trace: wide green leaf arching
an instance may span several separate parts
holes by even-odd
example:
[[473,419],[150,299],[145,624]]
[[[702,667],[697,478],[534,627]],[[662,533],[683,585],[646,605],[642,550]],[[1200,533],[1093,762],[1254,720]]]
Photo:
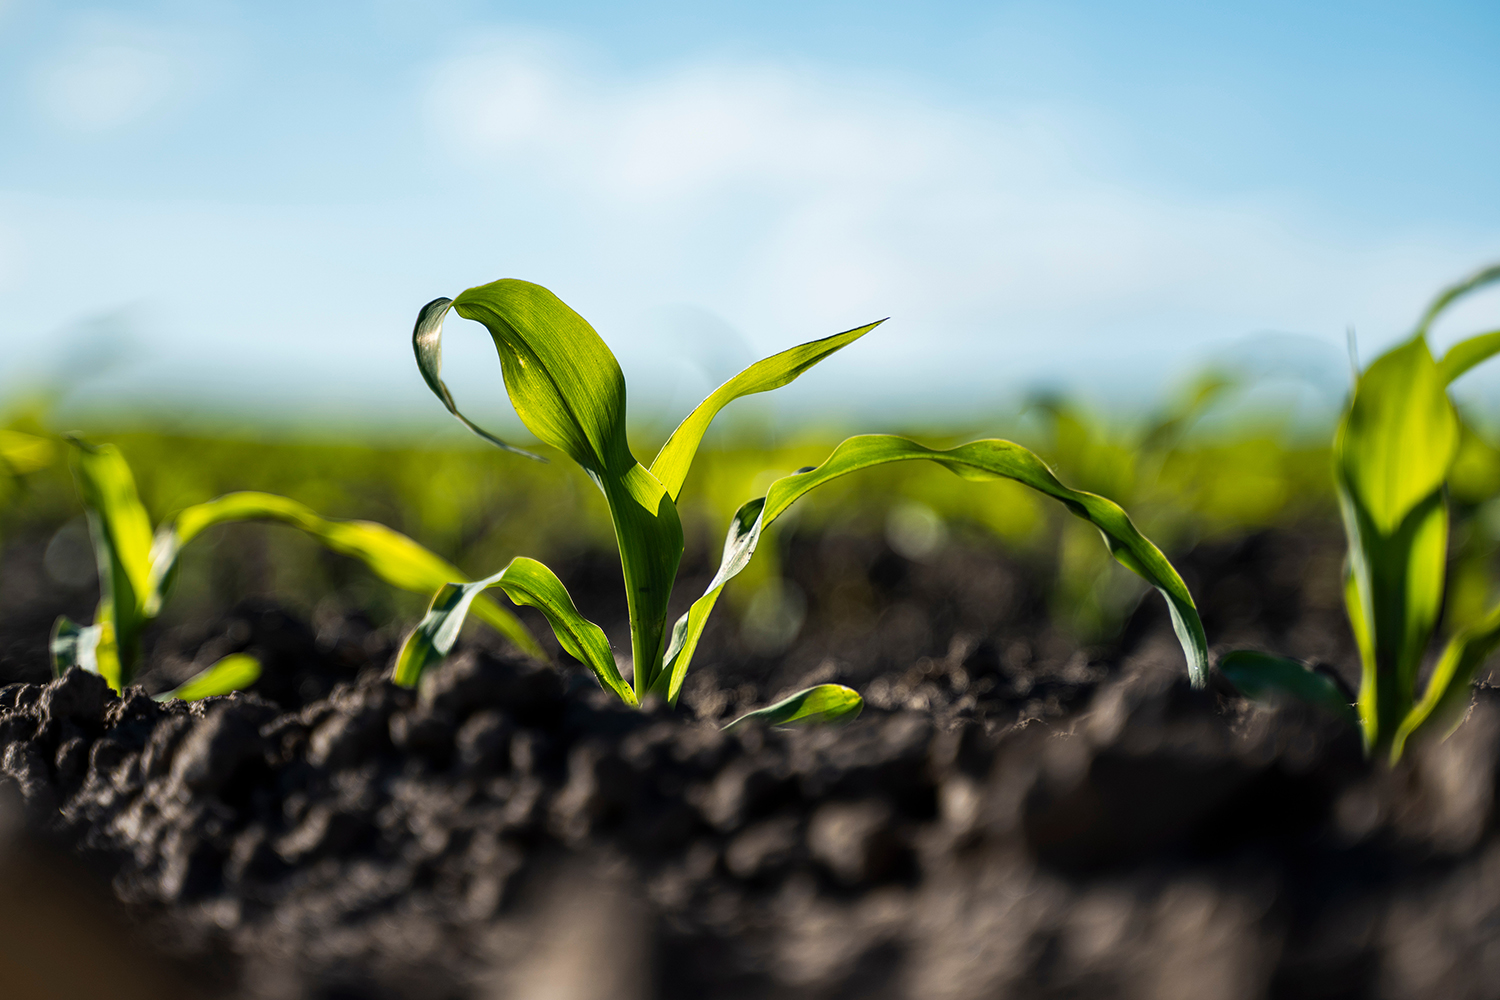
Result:
[[726,732],[747,722],[755,721],[772,726],[784,726],[853,721],[863,709],[863,699],[856,691],[843,685],[833,684],[821,684],[797,692],[767,707],[744,714],[721,728]]
[[[603,491],[609,506],[619,548],[627,592],[637,693],[644,693],[660,662],[667,605],[683,548],[682,529],[672,497],[660,481],[635,460],[626,441],[626,386],[617,361],[591,326],[549,290],[529,282],[507,279],[463,291],[451,304],[460,316],[483,323],[497,347],[506,388],[516,412],[532,434],[574,459]],[[428,384],[444,398],[434,370]],[[431,353],[435,358],[437,334],[433,333]]]
[[1219,661],[1218,668],[1242,694],[1253,700],[1269,700],[1278,695],[1287,695],[1322,709],[1351,726],[1358,726],[1358,717],[1345,691],[1329,676],[1293,660],[1260,652],[1239,650],[1227,654]]
[[393,681],[402,686],[415,686],[426,668],[448,654],[456,640],[469,607],[483,589],[498,585],[516,604],[537,607],[547,619],[563,649],[591,669],[602,684],[628,704],[637,704],[635,694],[619,673],[607,637],[597,625],[581,616],[565,587],[545,564],[520,556],[499,573],[471,583],[445,585],[437,593],[426,616],[406,640],[398,657]]
[[822,360],[863,336],[885,320],[881,320],[833,336],[802,344],[756,362],[720,386],[700,403],[673,432],[652,463],[651,472],[664,486],[674,501],[678,497],[702,438],[716,415],[727,404],[743,396],[770,391],[787,385]]
[[1161,552],[1137,530],[1123,509],[1108,499],[1065,487],[1036,455],[1014,443],[989,438],[945,450],[932,449],[900,436],[869,435],[850,438],[840,444],[822,465],[776,480],[765,497],[743,505],[732,520],[719,570],[704,593],[675,625],[657,688],[675,703],[698,639],[724,584],[747,565],[762,531],[799,498],[817,486],[854,471],[891,462],[921,459],[936,462],[968,480],[1013,479],[1061,501],[1073,514],[1097,526],[1115,559],[1156,587],[1166,598],[1175,630],[1187,658],[1192,683],[1201,686],[1207,679],[1207,642],[1194,602],[1180,576]]
[[[157,613],[181,548],[208,527],[224,523],[257,520],[276,522],[296,527],[331,550],[362,560],[381,580],[406,591],[429,594],[448,583],[461,583],[468,579],[460,570],[407,536],[375,522],[324,518],[302,503],[283,496],[245,490],[185,508],[159,530],[152,548],[148,614]],[[474,613],[530,655],[541,657],[543,651],[529,631],[513,614],[483,596],[474,601]]]

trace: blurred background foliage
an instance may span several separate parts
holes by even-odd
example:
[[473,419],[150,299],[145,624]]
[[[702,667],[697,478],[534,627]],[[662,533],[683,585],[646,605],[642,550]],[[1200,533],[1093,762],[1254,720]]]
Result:
[[[154,519],[234,489],[256,489],[287,495],[331,517],[374,519],[407,533],[472,573],[489,573],[519,553],[559,565],[613,547],[607,512],[595,488],[564,462],[530,463],[475,444],[194,434],[185,430],[98,426],[85,428],[88,438],[117,443],[135,471],[142,498]],[[1128,424],[1107,421],[1062,398],[1039,400],[1010,436],[1037,449],[1068,483],[1118,499],[1169,552],[1205,539],[1240,534],[1290,520],[1333,517],[1326,446],[1297,444],[1273,426],[1196,436],[1188,426],[1201,402]],[[776,532],[827,529],[882,536],[899,555],[916,560],[980,534],[1039,564],[1057,566],[1053,613],[1087,637],[1103,636],[1115,627],[1140,593],[1131,574],[1114,571],[1091,529],[1007,483],[971,485],[939,468],[913,464],[880,468],[835,483],[804,501]],[[311,616],[329,602],[364,611],[376,622],[410,618],[421,612],[421,599],[383,587],[352,561],[329,554],[292,531],[273,525],[223,526],[185,556],[170,615],[181,620],[209,614],[249,595],[268,595]],[[0,436],[4,459],[0,570],[38,548],[50,582],[73,590],[96,587],[87,528],[66,464],[40,413],[12,416]],[[788,440],[768,441],[751,432],[704,449],[682,494],[688,571],[712,567],[731,511],[779,476],[823,459],[839,436],[808,430]],[[1500,482],[1500,455],[1470,433],[1460,467],[1472,554],[1458,570],[1470,589],[1487,586],[1487,567],[1500,521],[1485,504]],[[796,614],[780,591],[777,544],[763,545],[754,565],[731,591],[731,606],[756,629]],[[962,436],[931,429],[920,437],[931,443],[957,443]]]
[[[98,421],[83,429],[90,439],[117,443],[132,467],[152,520],[235,489],[256,489],[289,496],[330,517],[372,519],[403,531],[474,575],[491,573],[518,554],[559,566],[562,576],[619,572],[609,553],[614,543],[602,496],[568,462],[527,462],[453,435],[415,437],[199,432],[177,427]],[[1216,410],[1232,406],[1245,388],[1231,375],[1211,371],[1188,384],[1160,409],[1132,417],[1100,413],[1063,394],[1037,393],[1007,427],[907,429],[927,443],[947,445],[984,433],[1010,437],[1039,452],[1067,484],[1115,498],[1174,559],[1199,546],[1289,525],[1337,532],[1329,461],[1330,427],[1295,426],[1279,412],[1241,408],[1229,419],[1212,419]],[[808,497],[773,529],[777,539],[794,532],[833,531],[879,537],[900,557],[923,562],[950,545],[998,544],[1035,569],[1056,623],[1087,643],[1114,636],[1144,590],[1136,577],[1114,566],[1092,528],[1007,481],[977,486],[927,463],[901,463],[845,478]],[[164,623],[197,621],[251,597],[269,597],[308,619],[359,611],[389,633],[405,628],[423,612],[423,599],[382,585],[361,566],[275,524],[223,525],[186,553]],[[0,425],[0,601],[23,601],[39,579],[87,604],[97,587],[87,525],[45,404],[14,408]],[[742,424],[704,447],[682,494],[687,573],[712,573],[731,512],[779,476],[822,460],[842,436],[834,427],[777,434],[760,425]],[[1495,596],[1500,529],[1500,450],[1468,422],[1450,490],[1455,513],[1448,621],[1452,628],[1476,619]],[[781,578],[780,546],[773,538],[726,596],[731,615],[750,647],[772,654],[795,639],[805,598]],[[650,456],[658,441],[639,440],[635,453]]]

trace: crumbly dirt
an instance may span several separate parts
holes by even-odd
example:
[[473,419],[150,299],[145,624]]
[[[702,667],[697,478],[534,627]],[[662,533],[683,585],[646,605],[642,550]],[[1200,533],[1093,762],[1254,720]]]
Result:
[[[610,701],[589,677],[470,644],[408,692],[382,678],[389,645],[357,622],[314,629],[266,605],[243,608],[201,641],[212,653],[279,648],[287,666],[275,688],[192,704],[155,702],[139,688],[118,699],[92,674],[0,688],[0,784],[30,833],[10,835],[14,852],[48,844],[102,877],[151,947],[170,953],[184,996],[264,998],[899,998],[1080,997],[1375,998],[1500,996],[1500,825],[1494,805],[1500,749],[1500,691],[1481,685],[1470,719],[1449,742],[1422,745],[1395,769],[1365,764],[1355,734],[1307,709],[1252,707],[1220,683],[1191,690],[1157,600],[1147,599],[1115,644],[1083,648],[1039,626],[1035,580],[1009,559],[968,550],[925,564],[896,563],[879,544],[821,538],[816,560],[787,560],[794,579],[835,566],[852,581],[835,613],[809,599],[803,636],[785,654],[738,654],[728,628],[706,637],[699,677],[681,709],[632,712]],[[1218,639],[1316,657],[1348,670],[1348,639],[1333,596],[1308,588],[1335,542],[1318,533],[1269,535],[1194,553],[1183,562]],[[724,719],[799,682],[854,682],[869,698],[863,718],[841,729],[719,732]],[[193,651],[157,652],[158,672],[187,670]],[[971,601],[962,576],[978,573],[987,598]]]

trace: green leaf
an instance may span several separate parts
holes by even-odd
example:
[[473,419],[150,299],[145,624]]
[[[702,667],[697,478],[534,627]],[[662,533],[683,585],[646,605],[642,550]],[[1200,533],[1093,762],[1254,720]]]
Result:
[[511,445],[475,424],[459,411],[448,388],[441,378],[441,337],[444,317],[454,301],[445,297],[440,297],[422,307],[413,330],[413,347],[419,370],[429,387],[453,416],[474,434],[504,450],[543,462],[547,461],[538,455]]
[[1272,701],[1278,695],[1287,695],[1322,709],[1354,727],[1358,726],[1359,718],[1347,695],[1333,679],[1294,660],[1254,651],[1237,650],[1227,654],[1220,660],[1218,668],[1243,695],[1255,701]]
[[1184,650],[1193,684],[1200,686],[1207,680],[1207,642],[1195,605],[1183,581],[1162,553],[1137,530],[1124,511],[1109,499],[1065,487],[1038,457],[1018,444],[989,438],[945,450],[932,449],[905,438],[885,434],[852,437],[840,444],[822,465],[774,481],[765,497],[743,505],[732,520],[719,570],[703,595],[675,625],[665,659],[663,674],[656,685],[674,704],[708,615],[725,583],[747,565],[763,529],[809,490],[846,474],[885,463],[919,459],[933,461],[969,480],[1012,479],[1061,501],[1071,513],[1096,525],[1115,558],[1157,588],[1167,601],[1174,628]]
[[677,499],[702,439],[713,419],[725,405],[743,396],[770,391],[790,383],[822,360],[858,339],[886,320],[882,320],[832,336],[803,344],[756,362],[723,384],[701,402],[675,430],[657,454],[649,470],[663,485],[673,500]]
[[54,677],[60,677],[71,667],[77,666],[93,673],[100,673],[96,652],[104,638],[105,626],[100,624],[81,626],[65,616],[60,616],[55,622],[49,641],[49,650]]
[[[217,524],[250,520],[267,520],[296,527],[333,551],[362,560],[379,578],[398,588],[417,593],[431,593],[448,582],[462,582],[468,579],[459,569],[405,535],[376,522],[324,518],[305,505],[283,496],[251,491],[233,493],[183,509],[159,531],[152,549],[149,609],[153,615],[162,603],[165,589],[181,548],[206,529]],[[478,598],[474,613],[527,653],[540,658],[544,654],[531,633],[515,616],[487,598]]]
[[1424,336],[1441,313],[1458,300],[1465,296],[1500,280],[1500,265],[1491,265],[1447,288],[1438,295],[1420,320],[1415,331],[1416,337]]
[[597,479],[610,475],[621,478],[634,463],[625,438],[626,389],[623,375],[612,353],[590,325],[549,290],[531,282],[507,279],[463,291],[452,304],[459,316],[483,323],[497,346],[506,388],[519,417],[538,439],[564,452]]
[[1353,398],[1335,437],[1335,477],[1349,548],[1349,573],[1345,600],[1361,653],[1363,674],[1358,704],[1367,750],[1373,752],[1387,745],[1410,708],[1417,674],[1441,610],[1445,581],[1448,514],[1443,488],[1458,450],[1461,426],[1447,392],[1447,381],[1432,358],[1424,337],[1419,335],[1379,357],[1358,380]]
[[118,449],[112,445],[93,445],[71,435],[73,471],[88,518],[99,572],[101,598],[94,623],[109,623],[113,638],[109,656],[97,656],[98,671],[118,690],[132,681],[139,657],[140,635],[146,621],[145,602],[150,589],[152,536],[148,514],[140,501],[131,470]]
[[1445,383],[1449,383],[1472,368],[1500,352],[1500,329],[1470,337],[1452,346],[1439,363],[1440,376]]
[[1399,761],[1408,739],[1419,733],[1446,727],[1449,735],[1462,718],[1462,713],[1472,696],[1471,685],[1474,675],[1500,643],[1500,607],[1496,607],[1483,620],[1455,634],[1449,641],[1430,678],[1421,701],[1412,707],[1399,726],[1391,745],[1391,763]]
[[1458,449],[1459,425],[1442,376],[1423,338],[1417,337],[1379,357],[1359,379],[1351,406],[1340,424],[1335,441],[1336,462],[1346,486],[1379,533],[1391,536],[1413,508],[1441,488]]
[[444,585],[435,595],[428,613],[408,637],[398,656],[393,678],[398,685],[414,688],[425,669],[451,652],[471,603],[482,590],[497,585],[517,604],[536,607],[543,613],[564,650],[590,668],[603,686],[631,705],[637,704],[635,695],[618,671],[607,637],[597,625],[581,616],[561,581],[542,562],[518,556],[503,571],[472,583]]
[[1339,494],[1349,546],[1346,606],[1362,659],[1362,676],[1358,704],[1367,749],[1374,751],[1391,738],[1411,705],[1416,677],[1441,611],[1445,583],[1448,512],[1441,490],[1431,494],[1409,512],[1393,534],[1378,532],[1367,512],[1338,477]]
[[13,475],[22,475],[45,467],[51,464],[55,456],[54,444],[45,437],[7,429],[0,429],[0,465],[5,466]]
[[520,420],[541,440],[571,456],[599,486],[608,503],[620,551],[631,625],[633,658],[637,694],[644,694],[659,669],[667,607],[683,547],[682,529],[673,500],[660,481],[636,461],[626,442],[626,387],[617,361],[592,327],[549,290],[529,282],[507,279],[463,291],[451,304],[460,316],[483,323],[496,345],[507,391]]
[[210,697],[224,695],[245,689],[255,683],[262,674],[261,662],[255,657],[244,652],[226,656],[193,676],[173,690],[155,696],[156,701],[176,700],[195,701]]
[[784,726],[853,721],[863,709],[863,699],[857,692],[846,686],[834,684],[821,684],[798,692],[770,706],[747,713],[722,727],[722,731],[728,731],[749,721],[757,721],[769,726]]

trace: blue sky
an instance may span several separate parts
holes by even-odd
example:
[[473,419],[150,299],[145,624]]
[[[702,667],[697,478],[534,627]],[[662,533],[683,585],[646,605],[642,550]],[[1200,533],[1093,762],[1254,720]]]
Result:
[[[438,419],[409,359],[409,324],[422,301],[505,275],[544,282],[592,321],[622,358],[638,412],[673,417],[741,361],[889,314],[892,322],[787,393],[789,409],[992,408],[1037,383],[1100,387],[1127,379],[1137,400],[1263,331],[1305,334],[1337,365],[1346,326],[1356,326],[1364,354],[1400,334],[1436,287],[1500,255],[1499,9],[1492,4],[813,4],[157,3],[102,5],[0,0],[0,392],[12,390],[74,358],[126,343],[129,353],[91,381],[82,398],[161,408],[208,404],[272,420],[307,412],[346,418]],[[455,328],[448,367],[461,400],[498,410],[498,371],[480,334]],[[1449,335],[1500,313],[1493,295],[1454,317]]]

